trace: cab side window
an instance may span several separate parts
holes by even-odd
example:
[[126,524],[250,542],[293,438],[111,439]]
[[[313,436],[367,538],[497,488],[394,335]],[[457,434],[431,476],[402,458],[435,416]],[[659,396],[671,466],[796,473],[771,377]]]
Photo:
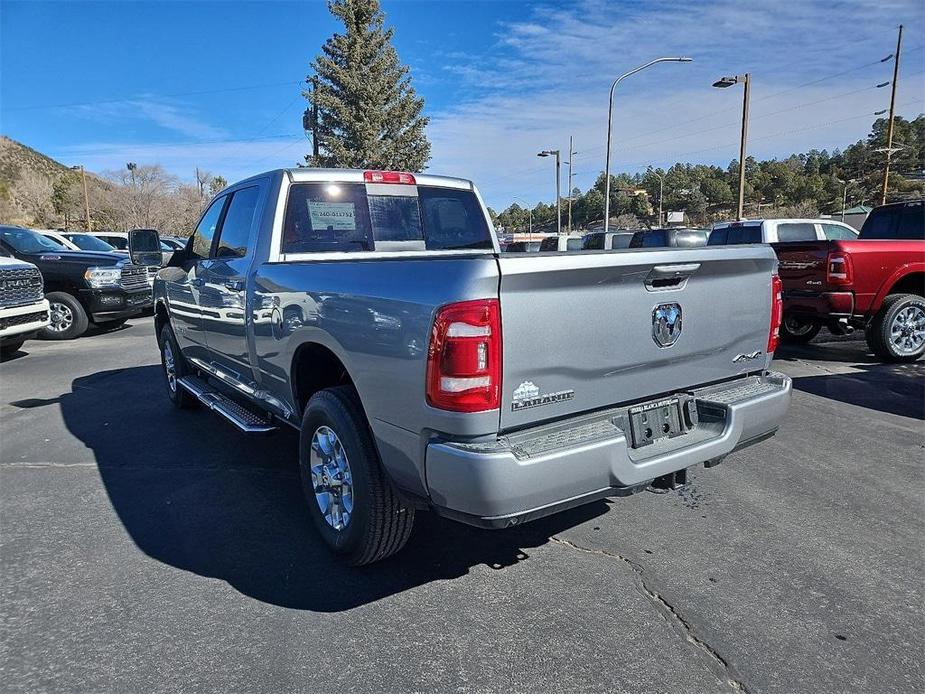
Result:
[[222,196],[214,201],[202,217],[193,234],[190,246],[190,258],[194,260],[207,259],[210,255],[213,238],[220,221],[228,196]]
[[247,254],[255,212],[257,206],[259,189],[256,185],[235,191],[227,208],[220,232],[215,254],[216,258],[228,258],[243,257]]

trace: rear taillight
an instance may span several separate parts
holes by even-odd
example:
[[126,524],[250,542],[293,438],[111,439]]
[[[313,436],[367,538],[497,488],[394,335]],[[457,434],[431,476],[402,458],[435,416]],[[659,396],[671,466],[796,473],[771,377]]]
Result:
[[852,283],[852,278],[853,270],[850,256],[844,253],[838,252],[830,252],[827,257],[826,266],[826,280],[829,285],[848,285]]
[[496,409],[500,406],[501,380],[501,331],[499,302],[495,299],[484,299],[451,304],[438,309],[434,322],[428,354],[426,389],[427,403],[435,408],[461,412],[475,412]]
[[416,180],[413,174],[405,172],[372,170],[368,170],[364,172],[364,182],[369,183],[402,184],[416,185]]
[[779,343],[779,332],[782,321],[783,312],[782,289],[782,283],[778,275],[774,274],[771,281],[771,309],[770,324],[767,348],[767,353],[771,354],[775,352]]

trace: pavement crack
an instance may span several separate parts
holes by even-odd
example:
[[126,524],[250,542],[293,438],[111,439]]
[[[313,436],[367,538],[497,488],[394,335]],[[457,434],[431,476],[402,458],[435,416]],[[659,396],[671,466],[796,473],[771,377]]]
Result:
[[748,694],[749,690],[745,684],[735,672],[731,664],[713,647],[694,632],[693,625],[670,603],[657,591],[650,586],[646,579],[643,567],[627,557],[620,554],[603,550],[583,547],[560,537],[550,536],[550,540],[559,545],[583,553],[605,557],[619,561],[629,566],[637,577],[640,590],[668,621],[673,624],[686,640],[705,655],[715,674],[729,685],[732,691]]

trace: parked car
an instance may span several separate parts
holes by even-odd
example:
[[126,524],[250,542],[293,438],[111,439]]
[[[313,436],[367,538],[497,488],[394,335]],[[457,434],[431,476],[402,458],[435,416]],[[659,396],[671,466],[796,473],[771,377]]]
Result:
[[42,276],[37,266],[0,253],[0,355],[7,357],[17,352],[27,339],[34,337],[37,332],[49,325],[49,303],[44,297]]
[[553,251],[557,252],[581,250],[582,244],[582,238],[579,236],[561,235],[557,234],[556,235],[548,236],[541,242],[538,250],[542,252],[548,252]]
[[628,248],[635,232],[627,231],[619,231],[617,232],[590,232],[582,237],[582,250],[599,250]]
[[36,231],[42,235],[57,242],[66,248],[77,251],[81,250],[85,250],[97,252],[115,252],[127,257],[127,250],[119,251],[112,246],[101,239],[88,233],[48,230],[41,229]]
[[186,246],[187,240],[183,238],[177,237],[161,236],[161,242],[171,247],[174,251],[181,250]]
[[636,231],[629,243],[629,248],[686,248],[703,246],[707,244],[708,232],[703,229],[677,228],[662,228]]
[[842,333],[858,328],[864,330],[868,345],[873,353],[887,361],[906,362],[920,358],[925,350],[925,203],[920,200],[876,207],[867,219],[857,239],[818,240],[778,244],[776,248],[784,293],[784,319],[781,331],[782,338],[794,342],[808,342],[824,324],[833,332]]
[[[119,251],[128,252],[128,233],[124,232],[110,232],[92,232],[93,236],[104,241]],[[163,264],[167,264],[175,249],[173,245],[162,241],[161,246],[161,251],[163,254]]]
[[800,242],[818,240],[857,240],[858,232],[847,224],[831,219],[772,219],[770,220],[746,220],[734,222],[726,222],[715,224],[709,236],[708,245],[730,245],[750,243],[769,243]]
[[[781,299],[771,247],[671,249],[611,254],[502,254],[477,189],[470,181],[433,175],[305,168],[268,172],[227,187],[206,209],[188,246],[157,274],[155,319],[167,395],[178,409],[201,403],[245,432],[268,433],[281,423],[301,430],[300,467],[309,513],[328,547],[353,565],[373,562],[398,551],[408,539],[416,509],[429,509],[458,521],[489,528],[508,527],[600,498],[630,494],[654,485],[672,489],[684,482],[686,469],[703,461],[711,467],[729,453],[774,435],[790,402],[791,379],[768,370],[777,340]],[[130,252],[137,263],[160,247],[156,231],[133,231]],[[241,321],[213,317],[211,304],[243,306]],[[272,318],[262,323],[255,317],[269,310]]]
[[127,257],[107,252],[72,251],[32,230],[13,226],[0,226],[0,247],[9,255],[35,265],[41,272],[49,305],[50,323],[39,332],[41,337],[54,340],[73,339],[84,333],[91,322],[106,328],[115,328],[151,305],[152,297],[145,267],[131,264]]

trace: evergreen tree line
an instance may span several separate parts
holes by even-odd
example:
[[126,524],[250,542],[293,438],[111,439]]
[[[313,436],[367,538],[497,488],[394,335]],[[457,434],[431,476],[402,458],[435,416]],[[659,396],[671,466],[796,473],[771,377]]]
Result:
[[[808,217],[841,212],[847,184],[847,206],[875,206],[881,202],[885,154],[874,150],[886,146],[887,118],[876,120],[868,137],[840,151],[813,150],[785,158],[759,161],[749,156],[746,160],[745,213],[747,217]],[[677,163],[666,170],[657,169],[635,174],[623,173],[611,176],[611,224],[618,227],[653,226],[657,224],[660,175],[664,178],[663,212],[684,210],[687,222],[693,225],[704,225],[734,217],[738,191],[738,161],[734,160],[725,168],[701,164]],[[900,117],[895,118],[894,141],[904,147],[892,157],[888,194],[889,201],[923,196],[925,185],[921,177],[925,168],[925,114],[909,121]],[[572,192],[572,229],[587,229],[603,223],[605,179],[603,172],[585,193],[576,188]],[[527,231],[531,217],[527,209],[515,203],[499,213],[492,212],[494,223],[508,231]],[[556,227],[556,206],[553,202],[539,202],[531,211],[534,231],[554,231]],[[562,212],[564,230],[567,222],[567,200],[563,193]]]

